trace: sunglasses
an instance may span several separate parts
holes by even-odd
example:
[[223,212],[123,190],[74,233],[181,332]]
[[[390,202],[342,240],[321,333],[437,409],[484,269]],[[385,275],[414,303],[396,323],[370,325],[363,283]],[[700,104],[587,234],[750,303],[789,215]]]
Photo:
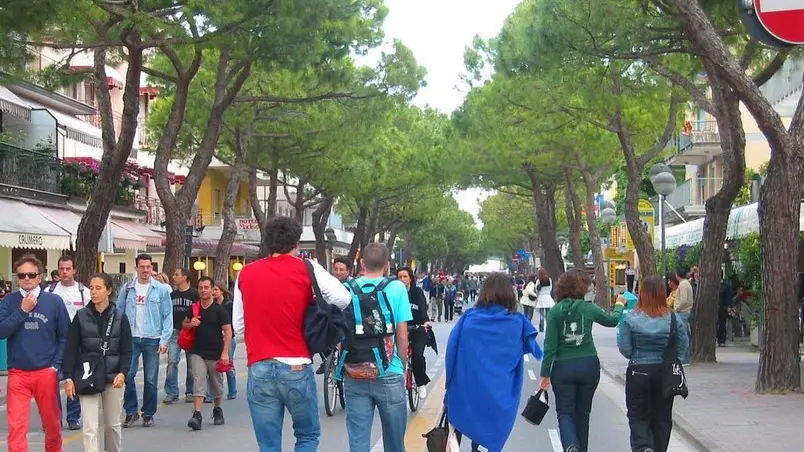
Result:
[[21,280],[28,279],[34,279],[41,274],[35,272],[31,272],[29,273],[17,273],[17,278]]

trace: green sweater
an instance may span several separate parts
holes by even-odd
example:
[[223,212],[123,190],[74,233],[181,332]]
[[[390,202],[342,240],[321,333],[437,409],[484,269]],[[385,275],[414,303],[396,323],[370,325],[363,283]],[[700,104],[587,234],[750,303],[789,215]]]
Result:
[[607,327],[616,327],[624,309],[622,305],[617,304],[613,313],[609,314],[604,311],[596,304],[582,300],[568,299],[563,299],[550,310],[547,317],[547,328],[544,344],[544,355],[541,366],[541,376],[550,378],[553,362],[588,357],[597,356],[592,333],[593,324],[598,323]]

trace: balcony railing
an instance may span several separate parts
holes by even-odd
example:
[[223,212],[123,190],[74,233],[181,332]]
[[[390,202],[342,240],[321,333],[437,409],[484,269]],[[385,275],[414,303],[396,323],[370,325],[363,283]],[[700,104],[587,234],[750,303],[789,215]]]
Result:
[[21,148],[0,142],[0,184],[34,190],[49,193],[62,194],[62,165],[61,160],[53,156]]
[[676,152],[683,152],[697,144],[716,144],[721,142],[717,126],[716,121],[688,121],[682,131],[677,137],[678,147]]
[[801,79],[804,72],[804,59],[800,58],[788,58],[780,70],[763,85],[760,87],[760,91],[765,95],[771,105],[776,105],[795,93],[804,86],[804,80]]
[[161,225],[161,223],[165,221],[166,216],[165,211],[159,199],[149,197],[138,194],[135,195],[133,207],[146,212],[146,216],[145,223],[151,225]]
[[667,203],[677,210],[693,204],[693,193],[691,180],[688,180],[683,183],[678,185],[675,191],[666,197]]
[[678,209],[691,206],[703,206],[709,198],[715,195],[720,189],[722,185],[722,178],[706,177],[699,177],[699,178],[688,180],[681,184],[679,184],[674,192],[667,196],[666,200],[673,208]]

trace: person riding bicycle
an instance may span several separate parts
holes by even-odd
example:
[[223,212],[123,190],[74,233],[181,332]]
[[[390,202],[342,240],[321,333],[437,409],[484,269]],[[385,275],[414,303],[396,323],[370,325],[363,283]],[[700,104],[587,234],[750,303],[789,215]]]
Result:
[[427,331],[431,326],[427,311],[427,302],[423,290],[416,285],[415,277],[413,272],[409,267],[405,267],[398,270],[397,275],[398,280],[404,283],[408,290],[409,298],[413,319],[408,322],[411,347],[411,370],[412,370],[420,398],[425,398],[427,394],[426,386],[431,381],[426,372],[426,364],[424,353],[427,341]]

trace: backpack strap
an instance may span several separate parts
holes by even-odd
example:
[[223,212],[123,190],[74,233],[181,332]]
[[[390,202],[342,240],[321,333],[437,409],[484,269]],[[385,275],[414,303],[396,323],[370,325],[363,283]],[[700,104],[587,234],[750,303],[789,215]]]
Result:
[[58,284],[58,282],[53,282],[48,288],[48,292],[51,293],[53,293]]
[[192,309],[193,317],[199,317],[200,315],[200,302],[194,302],[192,306]]
[[83,302],[85,302],[84,295],[84,286],[82,283],[78,282],[78,288],[82,303]]
[[386,318],[386,322],[390,321],[390,323],[396,332],[396,324],[394,314],[387,297],[387,295],[384,290],[392,280],[388,278],[384,278],[377,287],[376,290],[378,294],[378,301],[383,302],[388,313],[388,318]]
[[[311,286],[317,300],[322,300],[324,299],[319,285],[315,276],[314,268],[312,264],[308,258],[304,260],[308,273],[308,275],[311,281]],[[317,302],[314,298],[313,303]]]

